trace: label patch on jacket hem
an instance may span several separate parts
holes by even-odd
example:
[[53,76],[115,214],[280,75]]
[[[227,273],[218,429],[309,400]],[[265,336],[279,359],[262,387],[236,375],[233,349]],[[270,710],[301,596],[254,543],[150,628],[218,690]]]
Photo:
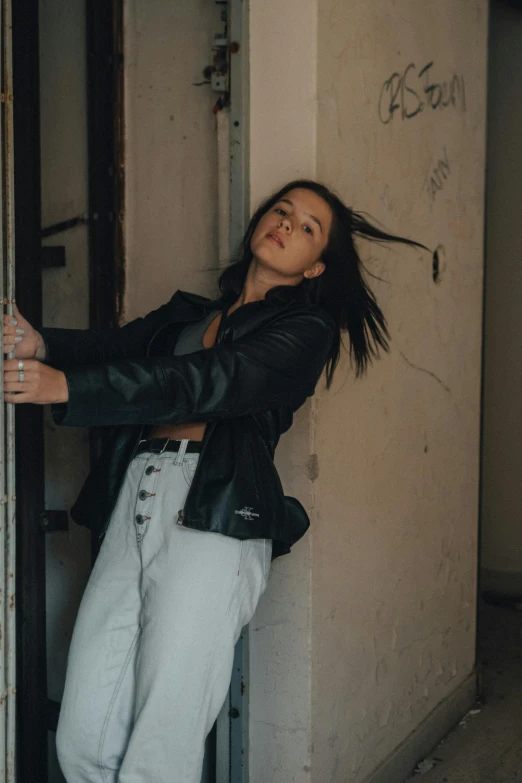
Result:
[[235,510],[235,514],[241,515],[244,519],[248,521],[252,520],[256,517],[259,517],[259,513],[254,512],[252,509],[254,507],[244,507],[240,510]]

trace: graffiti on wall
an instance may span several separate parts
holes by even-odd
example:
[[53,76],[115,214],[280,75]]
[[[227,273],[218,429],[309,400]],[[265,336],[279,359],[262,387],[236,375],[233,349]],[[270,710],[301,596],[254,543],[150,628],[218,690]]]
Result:
[[402,72],[394,72],[384,82],[380,91],[378,106],[378,112],[380,120],[383,124],[389,124],[397,117],[404,121],[412,118],[427,110],[443,110],[449,107],[465,112],[466,108],[465,93],[465,85],[463,76],[455,73],[443,81],[436,81],[432,74],[434,62],[430,61],[418,71],[414,63],[409,63]]
[[426,176],[424,185],[431,203],[434,202],[438,192],[442,190],[446,181],[449,177],[451,173],[447,150],[444,146],[443,151],[443,157],[440,157],[435,165],[430,167],[429,174]]

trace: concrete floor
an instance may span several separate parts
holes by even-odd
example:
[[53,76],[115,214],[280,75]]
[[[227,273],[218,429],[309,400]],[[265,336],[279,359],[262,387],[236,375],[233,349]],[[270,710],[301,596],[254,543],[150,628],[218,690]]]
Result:
[[481,602],[479,610],[479,638],[477,661],[483,668],[484,686],[484,703],[477,703],[471,711],[429,755],[419,763],[414,774],[408,778],[408,783],[415,780],[419,783],[522,783],[522,604],[501,606]]

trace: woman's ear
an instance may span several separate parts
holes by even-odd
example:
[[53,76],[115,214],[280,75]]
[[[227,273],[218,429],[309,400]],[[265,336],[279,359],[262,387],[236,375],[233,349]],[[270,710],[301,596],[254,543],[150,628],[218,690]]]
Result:
[[312,279],[322,274],[325,268],[325,264],[320,260],[314,262],[313,266],[309,269],[304,272],[304,277],[308,279]]

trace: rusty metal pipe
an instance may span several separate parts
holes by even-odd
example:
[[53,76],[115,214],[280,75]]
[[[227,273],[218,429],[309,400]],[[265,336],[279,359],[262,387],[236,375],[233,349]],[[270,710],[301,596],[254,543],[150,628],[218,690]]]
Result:
[[[6,722],[5,731],[5,765],[4,780],[8,783],[14,783],[16,779],[15,759],[16,735],[16,598],[15,594],[16,574],[16,501],[15,474],[15,416],[13,403],[6,405],[5,440],[6,493],[7,497],[5,521],[4,570],[4,605],[1,617],[4,624],[4,643],[2,647],[4,652],[5,680],[4,717]],[[5,201],[4,206],[6,231],[5,244],[6,252],[4,266],[7,314],[14,314],[15,288],[14,166],[13,141],[13,79],[12,56],[12,0],[3,0],[3,36],[4,112],[3,123],[5,170]]]
[[[6,692],[6,609],[5,593],[6,573],[6,533],[7,509],[6,478],[6,406],[2,405],[0,412],[0,505],[1,509],[0,520],[0,636],[1,641],[0,650],[0,780],[5,781],[6,777],[6,728],[7,704],[5,696]],[[0,274],[0,301],[4,304],[6,297],[6,260],[4,246],[3,214],[4,196],[3,176],[0,176],[0,250],[2,257],[2,268]],[[2,25],[0,37],[0,63],[4,63],[5,12],[2,6]],[[5,84],[1,83],[2,101],[0,105],[2,128],[5,120]],[[0,374],[0,391],[3,401],[3,370]],[[3,162],[3,143],[1,143],[2,153],[0,157],[0,166]],[[3,343],[3,318],[1,327],[2,345]]]

